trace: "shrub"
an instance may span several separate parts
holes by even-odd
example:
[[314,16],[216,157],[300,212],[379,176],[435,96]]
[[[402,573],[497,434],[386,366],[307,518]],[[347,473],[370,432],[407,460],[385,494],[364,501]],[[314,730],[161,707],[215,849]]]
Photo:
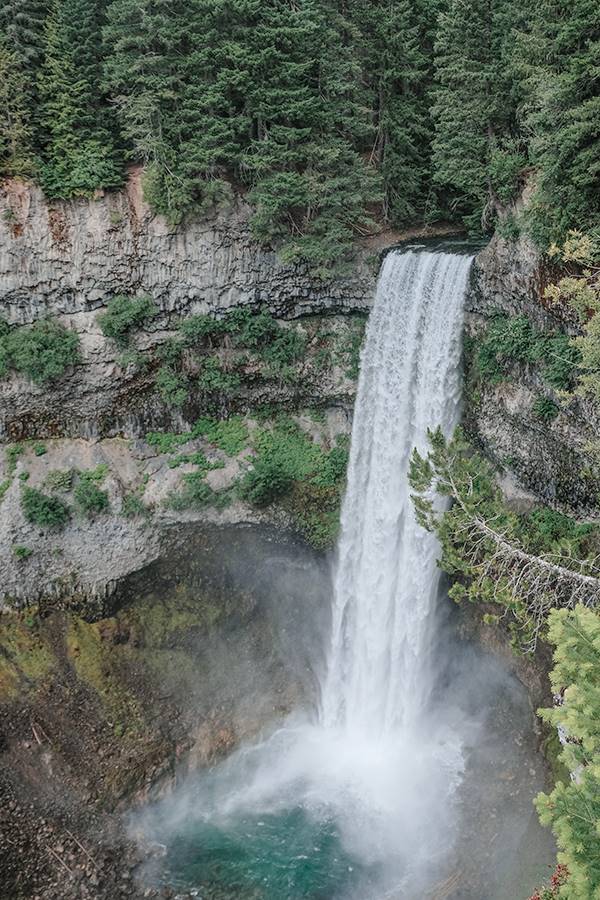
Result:
[[134,518],[148,515],[150,511],[148,507],[143,502],[138,492],[132,492],[123,496],[121,508],[121,515],[126,518]]
[[36,489],[24,486],[21,493],[21,507],[25,517],[28,521],[41,527],[63,527],[70,517],[70,510],[58,497],[47,495]]
[[184,475],[182,491],[172,494],[168,499],[166,505],[170,508],[175,510],[202,509],[207,507],[224,508],[231,502],[232,494],[229,490],[217,492],[208,485],[205,480],[205,469]]
[[17,460],[24,452],[24,446],[19,443],[7,445],[5,452],[5,457],[7,470],[7,474],[12,475],[16,469]]
[[570,340],[568,336],[560,333],[546,333],[537,331],[525,316],[509,317],[499,315],[493,319],[482,339],[476,360],[478,371],[484,379],[496,384],[505,378],[511,365],[515,362],[521,362],[535,364],[540,368],[543,378],[552,386],[558,389],[568,389],[574,377],[582,355]]
[[537,398],[532,405],[532,411],[535,416],[546,422],[552,421],[559,414],[559,407],[554,401],[547,397],[543,396]]
[[281,502],[309,542],[318,549],[324,549],[334,542],[339,526],[339,510],[345,478],[349,450],[342,443],[328,452],[317,445],[289,419],[281,417],[272,428],[261,429],[254,437],[254,444],[257,454],[252,465],[239,482],[238,491],[241,498],[255,506],[263,507],[275,502]]
[[108,509],[109,505],[108,494],[97,486],[93,481],[82,478],[75,487],[74,492],[74,498],[80,510],[86,513],[98,512],[102,512]]
[[290,490],[294,482],[294,476],[282,458],[278,456],[270,457],[259,457],[255,461],[252,468],[243,477],[239,486],[239,492],[242,499],[255,506],[264,507],[269,505],[283,496]]
[[29,327],[22,327],[12,330],[0,338],[0,356],[4,369],[12,368],[28,377],[38,385],[60,377],[68,367],[76,364],[79,359],[79,339],[76,333],[51,320],[42,320]]
[[304,336],[294,329],[280,329],[278,335],[261,351],[261,357],[274,373],[279,373],[299,360],[304,356],[306,348],[306,341]]
[[186,346],[195,346],[203,344],[207,338],[209,339],[223,335],[228,331],[225,319],[218,319],[210,315],[196,315],[187,319],[178,327]]
[[5,479],[0,482],[0,503],[1,503],[12,482],[11,483],[11,479]]
[[156,381],[156,386],[160,395],[167,406],[174,408],[182,408],[186,401],[188,396],[188,390],[186,382],[184,378],[169,366],[162,366],[158,371]]
[[75,472],[72,468],[68,470],[53,470],[48,473],[45,479],[45,484],[49,489],[61,491],[65,492],[70,490],[72,486]]
[[164,454],[172,453],[180,446],[190,441],[192,435],[188,433],[180,434],[164,432],[148,432],[145,437],[146,442],[151,446],[157,449],[159,453]]
[[12,547],[13,554],[16,558],[20,560],[24,560],[31,556],[33,552],[31,549],[25,546],[16,545]]
[[202,418],[197,421],[192,430],[193,436],[200,436],[221,449],[229,456],[235,456],[247,445],[249,436],[247,427],[240,416],[234,416],[228,419],[221,420]]
[[107,492],[98,487],[98,482],[104,478],[108,470],[104,463],[92,470],[80,473],[79,480],[74,489],[74,498],[79,509],[86,514],[103,512],[109,509],[109,500]]
[[240,385],[240,379],[237,374],[224,371],[219,361],[216,357],[209,357],[204,360],[201,372],[198,379],[199,388],[209,393],[230,394]]
[[140,326],[157,313],[157,308],[150,297],[145,296],[133,298],[122,295],[118,295],[108,302],[107,311],[98,316],[98,322],[103,333],[106,337],[111,338],[121,346],[125,346],[128,342],[132,331]]

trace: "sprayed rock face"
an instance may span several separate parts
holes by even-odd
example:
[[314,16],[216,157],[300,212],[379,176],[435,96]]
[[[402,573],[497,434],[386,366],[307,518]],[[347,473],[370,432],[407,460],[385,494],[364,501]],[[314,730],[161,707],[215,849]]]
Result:
[[[124,896],[134,896],[130,870],[139,860],[129,849],[119,820],[101,811],[145,800],[169,789],[183,774],[221,758],[273,720],[299,706],[310,687],[302,648],[314,643],[308,632],[326,626],[321,620],[328,573],[310,552],[269,529],[180,529],[160,561],[122,582],[110,608],[92,622],[71,611],[46,611],[42,619],[35,610],[0,616],[1,805],[8,813],[0,842],[0,870],[11,897],[69,898],[73,896],[112,900],[122,895],[104,869],[105,854],[112,845],[115,873],[124,873]],[[62,864],[74,869],[87,860],[77,841],[103,864],[69,880]],[[16,840],[24,849],[20,868],[10,864]],[[64,877],[52,888],[57,869]]]

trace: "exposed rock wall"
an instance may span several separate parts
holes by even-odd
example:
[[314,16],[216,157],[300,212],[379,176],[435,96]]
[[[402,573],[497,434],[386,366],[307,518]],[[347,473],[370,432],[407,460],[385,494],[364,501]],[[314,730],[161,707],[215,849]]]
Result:
[[[514,474],[520,484],[545,502],[581,517],[593,516],[600,485],[598,474],[591,470],[587,445],[598,438],[600,428],[595,411],[579,399],[562,397],[545,382],[536,367],[526,364],[516,364],[507,379],[499,383],[468,378],[472,359],[467,358],[467,387],[465,401],[464,425],[492,460]],[[477,339],[493,315],[500,313],[512,316],[524,315],[540,330],[576,332],[576,326],[567,311],[549,305],[544,296],[544,287],[551,276],[534,245],[525,237],[513,243],[496,236],[475,259],[467,303],[467,332],[476,338],[472,352],[477,352]],[[555,401],[559,409],[558,415],[549,422],[536,415],[534,404],[540,396]]]
[[124,192],[109,193],[95,200],[47,203],[39,189],[16,181],[5,184],[0,195],[0,308],[10,323],[27,323],[46,315],[80,315],[96,309],[117,293],[146,293],[151,295],[164,314],[216,311],[243,304],[266,305],[277,316],[294,316],[326,310],[365,310],[370,306],[375,272],[365,252],[348,277],[325,282],[311,276],[304,267],[283,265],[274,250],[263,248],[252,239],[248,222],[249,208],[240,197],[226,208],[209,217],[178,227],[168,226],[162,218],[153,216],[141,197],[140,172],[134,172]]
[[[193,398],[182,413],[167,409],[154,390],[158,347],[173,334],[178,321],[189,315],[246,306],[266,308],[277,318],[367,311],[373,297],[377,255],[362,247],[350,274],[327,282],[313,276],[302,266],[285,266],[274,251],[261,247],[250,235],[248,206],[238,197],[232,205],[203,220],[174,229],[152,214],[142,200],[139,171],[132,174],[126,190],[88,201],[48,203],[39,189],[16,181],[5,183],[0,193],[0,317],[12,324],[27,324],[50,315],[79,334],[81,361],[46,389],[14,374],[0,380],[0,438],[139,436],[152,427],[176,428],[202,414],[202,397]],[[134,349],[146,359],[144,368],[122,364],[120,348],[103,337],[96,316],[109,299],[118,294],[151,296],[160,311],[137,337]],[[321,395],[331,396],[332,388],[325,379],[302,379],[303,402],[318,402]],[[285,389],[276,397],[264,391],[260,403],[286,400]]]

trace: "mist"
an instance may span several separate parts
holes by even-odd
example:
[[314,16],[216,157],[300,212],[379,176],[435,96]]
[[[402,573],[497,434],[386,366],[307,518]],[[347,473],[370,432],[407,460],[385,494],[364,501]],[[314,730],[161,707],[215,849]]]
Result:
[[133,831],[167,848],[162,878],[199,890],[202,897],[251,897],[284,900],[327,898],[334,900],[441,897],[500,900],[528,890],[519,855],[538,834],[531,822],[531,797],[544,778],[532,751],[532,715],[523,692],[501,666],[455,636],[436,562],[439,552],[436,538],[415,523],[407,477],[412,448],[427,449],[427,428],[439,425],[448,436],[459,420],[462,310],[471,257],[453,253],[409,251],[386,256],[363,351],[340,540],[331,569],[300,561],[294,566],[279,566],[277,548],[263,554],[260,572],[239,557],[226,562],[238,581],[248,580],[267,599],[277,650],[302,687],[295,710],[255,741],[247,742],[217,766],[184,780],[172,795],[132,818]]

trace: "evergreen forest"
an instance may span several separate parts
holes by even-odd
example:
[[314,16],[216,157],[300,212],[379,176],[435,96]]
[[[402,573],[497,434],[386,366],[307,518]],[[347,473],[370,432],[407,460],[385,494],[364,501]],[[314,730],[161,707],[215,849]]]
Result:
[[[11,0],[0,0],[0,175],[36,179],[50,198],[92,197],[98,190],[116,188],[125,181],[128,165],[143,164],[144,194],[152,209],[174,225],[242,191],[253,208],[252,228],[259,241],[277,245],[287,261],[306,260],[315,271],[327,271],[347,254],[355,238],[383,227],[444,220],[464,224],[475,234],[501,227],[511,236],[525,229],[545,248],[575,227],[588,233],[600,224],[597,199],[600,188],[600,18],[595,0],[534,0],[525,7],[514,0],[371,0]],[[513,203],[527,185],[532,188],[526,214],[516,214]]]

